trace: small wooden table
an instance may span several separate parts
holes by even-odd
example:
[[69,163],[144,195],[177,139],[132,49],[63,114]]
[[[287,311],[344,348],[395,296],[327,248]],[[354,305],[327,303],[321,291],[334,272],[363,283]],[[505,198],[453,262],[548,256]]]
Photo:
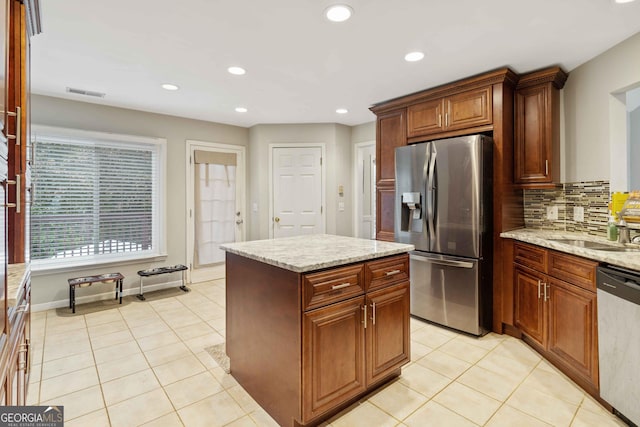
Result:
[[68,279],[69,289],[69,303],[73,313],[75,313],[75,297],[76,287],[83,287],[90,286],[94,283],[115,283],[115,299],[119,299],[119,304],[122,304],[123,282],[124,277],[121,273],[118,272],[114,273],[107,273],[99,275],[79,277]]
[[180,271],[182,272],[181,279],[181,284],[180,289],[185,292],[189,292],[191,290],[185,286],[185,271],[189,268],[183,265],[172,265],[174,266],[161,267],[145,270],[138,271],[137,273],[140,277],[140,292],[137,296],[137,298],[143,301],[146,299],[143,294],[143,277],[147,277],[157,275],[171,273]]

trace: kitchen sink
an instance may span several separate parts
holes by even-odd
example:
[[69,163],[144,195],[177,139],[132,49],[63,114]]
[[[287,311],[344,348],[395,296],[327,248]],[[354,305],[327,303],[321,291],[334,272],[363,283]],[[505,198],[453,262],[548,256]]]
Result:
[[558,239],[548,239],[551,241],[565,244],[573,246],[594,250],[612,252],[633,252],[640,251],[640,247],[638,248],[634,248],[622,246],[617,246],[600,242],[592,241],[588,240],[574,239],[568,239],[560,238]]

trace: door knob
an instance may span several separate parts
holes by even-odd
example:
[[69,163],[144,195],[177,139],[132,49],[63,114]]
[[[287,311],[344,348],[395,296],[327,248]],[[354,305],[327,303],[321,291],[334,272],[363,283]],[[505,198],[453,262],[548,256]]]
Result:
[[280,219],[279,217],[275,217],[274,220],[276,223],[279,223]]
[[243,219],[238,219],[237,221],[236,219],[236,224],[239,225],[241,225],[243,223]]

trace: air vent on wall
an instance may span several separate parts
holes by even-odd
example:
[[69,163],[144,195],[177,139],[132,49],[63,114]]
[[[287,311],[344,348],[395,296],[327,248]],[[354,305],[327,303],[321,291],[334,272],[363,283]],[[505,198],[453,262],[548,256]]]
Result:
[[106,94],[104,93],[99,92],[80,89],[67,87],[65,92],[81,95],[96,97],[104,98]]

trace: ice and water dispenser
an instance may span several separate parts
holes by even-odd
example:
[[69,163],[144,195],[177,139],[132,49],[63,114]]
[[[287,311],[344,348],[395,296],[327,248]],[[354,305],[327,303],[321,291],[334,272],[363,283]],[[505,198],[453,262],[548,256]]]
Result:
[[422,211],[421,194],[418,192],[405,192],[401,194],[401,214],[400,231],[413,232],[422,232],[423,223],[422,218]]

